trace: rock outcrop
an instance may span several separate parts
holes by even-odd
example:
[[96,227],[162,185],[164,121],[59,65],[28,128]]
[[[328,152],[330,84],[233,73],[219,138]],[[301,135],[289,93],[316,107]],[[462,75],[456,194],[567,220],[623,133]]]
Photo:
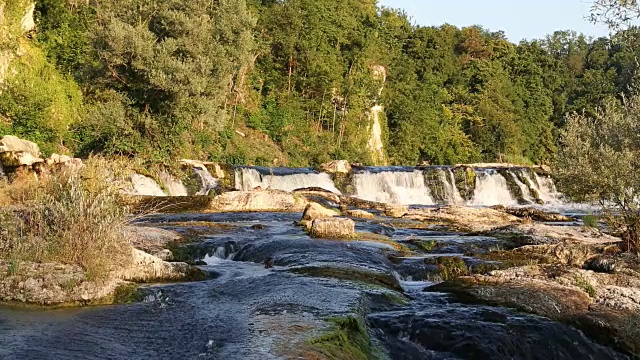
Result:
[[351,209],[346,209],[342,212],[346,215],[353,218],[366,219],[374,219],[376,216],[372,213],[363,210],[357,209],[349,210]]
[[131,184],[134,191],[130,195],[147,196],[154,196],[161,197],[166,196],[166,194],[155,180],[149,177],[142,175],[138,174],[134,174],[130,176]]
[[317,219],[322,219],[334,217],[340,214],[334,210],[326,208],[319,204],[314,202],[307,205],[304,211],[301,222],[311,222]]
[[519,218],[494,209],[486,208],[476,208],[457,206],[448,206],[440,208],[430,208],[410,210],[404,216],[404,218],[425,222],[429,222],[438,223],[450,226],[457,230],[469,232],[480,232],[493,230],[502,227],[522,222]]
[[97,304],[114,302],[113,298],[119,287],[126,285],[130,282],[149,282],[195,280],[205,279],[205,274],[200,270],[183,263],[169,263],[136,249],[131,248],[132,254],[132,260],[130,264],[107,275],[100,280],[90,279],[81,267],[74,265],[70,265],[51,263],[31,263],[25,262],[12,264],[4,261],[0,261],[0,271],[6,272],[0,279],[0,302],[9,303],[20,303],[49,306]]
[[620,239],[603,233],[598,229],[586,227],[582,227],[556,226],[533,222],[527,223],[515,223],[503,227],[491,229],[486,235],[516,237],[520,238],[520,245],[530,245],[555,244],[567,240],[585,244],[612,244],[620,242]]
[[320,165],[320,169],[325,172],[331,174],[349,174],[352,170],[351,166],[349,162],[345,160],[336,160]]
[[37,144],[29,141],[20,139],[14,136],[6,135],[0,139],[0,162],[6,167],[10,167],[31,166],[37,163],[43,162],[44,160],[40,158],[40,150]]
[[491,207],[496,210],[505,212],[509,214],[520,218],[534,220],[534,221],[551,222],[569,222],[574,220],[572,218],[558,213],[545,211],[532,207],[506,208],[502,206]]
[[159,181],[160,181],[168,196],[178,196],[176,197],[188,196],[188,191],[181,180],[166,172],[164,170],[158,174]]

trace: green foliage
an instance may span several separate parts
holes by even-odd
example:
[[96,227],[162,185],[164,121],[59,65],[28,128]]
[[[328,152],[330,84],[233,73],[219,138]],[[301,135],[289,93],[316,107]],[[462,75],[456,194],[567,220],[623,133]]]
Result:
[[463,259],[459,257],[450,257],[440,257],[436,259],[436,262],[439,267],[439,273],[443,281],[450,281],[462,276],[467,276],[469,273],[469,269]]
[[562,135],[562,148],[556,165],[558,182],[567,194],[578,200],[597,202],[602,206],[606,221],[611,229],[621,234],[626,243],[626,250],[640,250],[640,235],[637,231],[640,227],[640,137],[640,98],[635,96],[624,100],[622,104],[613,100],[606,103],[604,108],[597,110],[593,116],[574,114],[568,116],[566,128]]
[[[638,29],[625,26],[611,38],[588,39],[571,31],[557,32],[541,40],[509,43],[502,32],[490,32],[478,26],[459,28],[449,25],[430,27],[412,25],[406,13],[379,6],[375,0],[208,1],[158,0],[41,0],[36,3],[37,32],[28,40],[18,26],[30,2],[0,0],[5,7],[0,46],[15,55],[20,50],[27,53],[13,64],[0,99],[0,131],[33,139],[49,151],[68,149],[82,155],[94,153],[116,154],[162,162],[189,157],[243,164],[313,166],[339,157],[366,164],[392,163],[400,165],[469,163],[479,161],[504,161],[524,164],[551,163],[557,155],[556,141],[568,111],[594,116],[599,105],[633,91],[637,70]],[[377,105],[383,151],[376,154],[372,141],[373,107]],[[620,7],[621,1],[597,2],[598,7]],[[236,130],[250,135],[236,137]]]
[[580,288],[584,291],[592,298],[596,298],[597,296],[597,292],[591,283],[581,275],[576,275],[575,278],[575,285]]
[[82,110],[82,95],[77,85],[71,80],[61,75],[55,67],[46,61],[45,57],[40,50],[24,43],[23,48],[27,53],[13,63],[12,69],[16,73],[5,83],[5,88],[0,95],[0,115],[10,121],[3,126],[0,121],[0,128],[4,133],[16,135],[39,143],[46,153],[64,150],[63,142],[70,136],[69,130],[70,126],[79,121]]
[[584,226],[594,228],[598,228],[600,220],[599,217],[592,215],[586,215],[582,217],[582,219]]

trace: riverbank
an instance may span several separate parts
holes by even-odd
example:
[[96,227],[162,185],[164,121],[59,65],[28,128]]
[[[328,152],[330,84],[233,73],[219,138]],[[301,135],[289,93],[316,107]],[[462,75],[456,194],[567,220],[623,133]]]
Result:
[[[377,202],[315,187],[298,188],[293,191],[259,187],[244,191],[229,191],[219,173],[214,191],[188,196],[142,196],[126,191],[136,187],[130,169],[114,169],[96,159],[74,165],[53,164],[36,172],[11,173],[12,183],[4,185],[2,195],[14,203],[3,207],[3,245],[10,255],[0,261],[7,274],[0,281],[0,302],[42,305],[50,307],[77,306],[131,302],[131,307],[115,306],[97,309],[71,310],[76,318],[111,330],[98,339],[79,336],[77,344],[94,341],[99,348],[121,340],[125,334],[105,324],[132,319],[150,324],[129,350],[122,350],[118,356],[157,357],[151,345],[161,338],[167,343],[166,351],[182,356],[220,357],[252,351],[269,357],[368,358],[421,358],[433,353],[466,357],[470,349],[484,357],[496,357],[506,345],[513,356],[530,354],[533,348],[541,356],[560,358],[624,358],[639,351],[635,322],[640,307],[639,260],[637,255],[620,252],[619,239],[596,228],[584,227],[579,215],[554,213],[537,206],[472,207],[457,205],[422,207]],[[39,322],[36,351],[52,346],[53,332],[71,325],[51,312],[52,319]],[[4,345],[10,357],[24,350],[13,343]],[[279,174],[288,185],[301,174]],[[9,324],[7,338],[24,336]],[[19,324],[12,314],[0,309],[0,316]],[[165,328],[154,316],[159,316],[178,328]],[[437,344],[424,333],[442,334]],[[192,338],[180,337],[176,329],[194,334]],[[529,340],[533,334],[551,347]],[[135,287],[139,283],[166,283],[162,285]],[[193,347],[177,345],[171,335]],[[53,346],[64,355],[73,349]],[[232,318],[238,325],[221,321]]]

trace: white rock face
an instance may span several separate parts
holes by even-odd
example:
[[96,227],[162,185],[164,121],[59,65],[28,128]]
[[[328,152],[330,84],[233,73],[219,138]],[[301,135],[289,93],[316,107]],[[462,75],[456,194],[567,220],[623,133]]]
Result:
[[10,135],[4,135],[0,140],[0,153],[5,152],[25,152],[30,154],[34,157],[40,157],[40,150],[37,144],[30,141],[24,140],[14,136]]
[[272,190],[264,190],[260,191],[237,191],[224,193],[215,197],[209,207],[211,212],[266,212],[270,211],[289,212],[303,212],[308,203],[304,198],[284,191]]
[[160,197],[167,196],[165,193],[155,180],[145,176],[137,174],[133,174],[131,177],[131,181],[134,191],[133,195],[149,196],[153,196]]
[[384,108],[380,105],[375,105],[371,110],[371,115],[370,136],[367,147],[371,154],[372,158],[374,164],[379,165],[386,165],[386,158],[384,152],[384,145],[382,139],[382,126],[380,120],[380,114],[384,112]]
[[26,33],[31,31],[35,29],[36,25],[34,19],[34,13],[36,4],[35,3],[31,3],[31,4],[27,6],[24,17],[22,18],[21,23],[21,28],[23,33]]
[[159,175],[159,180],[161,181],[164,188],[169,196],[188,196],[188,192],[182,181],[176,178],[170,174],[162,171]]

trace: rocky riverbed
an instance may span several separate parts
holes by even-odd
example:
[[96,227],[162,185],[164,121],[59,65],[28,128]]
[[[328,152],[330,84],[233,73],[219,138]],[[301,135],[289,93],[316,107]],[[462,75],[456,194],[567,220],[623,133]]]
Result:
[[[285,212],[245,212],[258,203],[260,210],[282,202],[282,197],[271,197],[269,190],[225,194],[247,200],[234,212],[186,212],[148,216],[136,220],[128,232],[137,234],[135,247],[172,261],[196,265],[209,276],[203,281],[141,287],[134,303],[113,306],[54,310],[0,307],[0,359],[90,358],[165,359],[189,358],[272,359],[332,359],[559,358],[611,359],[638,356],[638,312],[640,304],[639,263],[637,255],[619,253],[615,239],[596,230],[573,226],[575,219],[558,218],[560,223],[537,222],[502,209],[477,209],[457,207],[385,210],[384,205],[367,206],[368,217],[347,204],[327,203],[335,208],[329,213],[317,215],[325,222],[352,220],[356,232],[340,240],[309,236],[307,227],[301,225],[303,204],[314,199],[298,194]],[[342,206],[342,216],[335,212]]]

